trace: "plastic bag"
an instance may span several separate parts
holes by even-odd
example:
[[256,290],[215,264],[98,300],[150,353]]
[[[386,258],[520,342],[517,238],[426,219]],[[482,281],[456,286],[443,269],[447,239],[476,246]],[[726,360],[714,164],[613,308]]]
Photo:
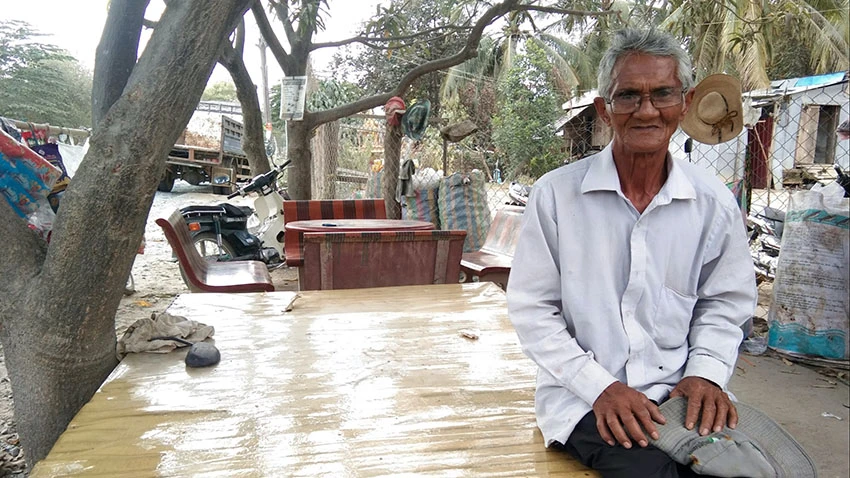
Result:
[[49,203],[45,202],[41,202],[39,208],[33,213],[28,216],[28,226],[38,233],[39,237],[49,242],[55,218],[55,212]]

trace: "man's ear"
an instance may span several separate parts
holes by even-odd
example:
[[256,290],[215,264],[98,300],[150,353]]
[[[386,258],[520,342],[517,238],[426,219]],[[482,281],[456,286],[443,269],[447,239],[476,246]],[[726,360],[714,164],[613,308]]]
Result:
[[695,93],[695,89],[691,88],[685,95],[684,100],[684,105],[681,114],[681,118],[684,119],[690,107]]
[[607,126],[611,127],[611,119],[606,107],[607,106],[604,98],[596,97],[594,100],[594,106],[598,116],[602,119]]

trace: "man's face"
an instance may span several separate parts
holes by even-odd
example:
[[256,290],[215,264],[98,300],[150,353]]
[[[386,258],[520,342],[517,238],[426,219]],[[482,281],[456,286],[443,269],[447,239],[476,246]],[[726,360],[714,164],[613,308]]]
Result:
[[684,101],[680,104],[658,109],[650,101],[650,93],[672,88],[678,93],[682,87],[677,74],[677,62],[669,57],[658,57],[641,54],[630,54],[618,60],[612,72],[613,76],[611,98],[621,95],[643,95],[637,110],[630,113],[614,113],[602,98],[596,98],[595,105],[597,112],[606,124],[613,129],[615,151],[619,150],[628,153],[650,153],[662,151],[666,154],[671,137],[686,114],[693,92],[687,92]]

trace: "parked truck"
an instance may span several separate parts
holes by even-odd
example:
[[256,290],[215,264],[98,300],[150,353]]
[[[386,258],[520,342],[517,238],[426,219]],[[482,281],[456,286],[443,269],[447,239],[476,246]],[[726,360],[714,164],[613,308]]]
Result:
[[241,117],[241,108],[215,103],[201,102],[186,127],[169,153],[165,171],[158,187],[159,191],[170,192],[176,179],[181,179],[193,185],[208,183],[212,185],[214,193],[227,194],[235,190],[237,181],[246,180],[252,177],[247,158],[241,146],[243,127],[241,122],[224,113],[228,112]]

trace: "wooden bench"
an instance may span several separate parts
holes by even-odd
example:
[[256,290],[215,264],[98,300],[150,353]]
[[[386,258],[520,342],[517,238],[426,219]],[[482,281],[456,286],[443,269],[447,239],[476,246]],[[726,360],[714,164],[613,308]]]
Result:
[[202,258],[194,246],[186,221],[179,210],[175,210],[168,219],[159,218],[155,221],[162,229],[170,245],[177,256],[183,278],[189,288],[193,292],[269,292],[275,290],[267,267],[262,261],[234,261],[218,262],[208,261]]
[[[387,219],[385,199],[355,199],[353,200],[289,200],[283,202],[284,225],[289,222],[305,220],[328,219]],[[286,234],[284,238],[284,252],[286,264],[291,267],[299,267],[303,265],[303,251],[300,234]]]
[[520,206],[507,206],[497,211],[488,231],[483,246],[477,251],[463,253],[461,262],[462,282],[489,281],[498,284],[502,289],[506,288],[523,214],[525,208]]
[[303,279],[299,285],[301,290],[322,290],[454,283],[459,275],[461,258],[466,230],[433,230],[429,231],[405,231],[304,233],[304,254]]

